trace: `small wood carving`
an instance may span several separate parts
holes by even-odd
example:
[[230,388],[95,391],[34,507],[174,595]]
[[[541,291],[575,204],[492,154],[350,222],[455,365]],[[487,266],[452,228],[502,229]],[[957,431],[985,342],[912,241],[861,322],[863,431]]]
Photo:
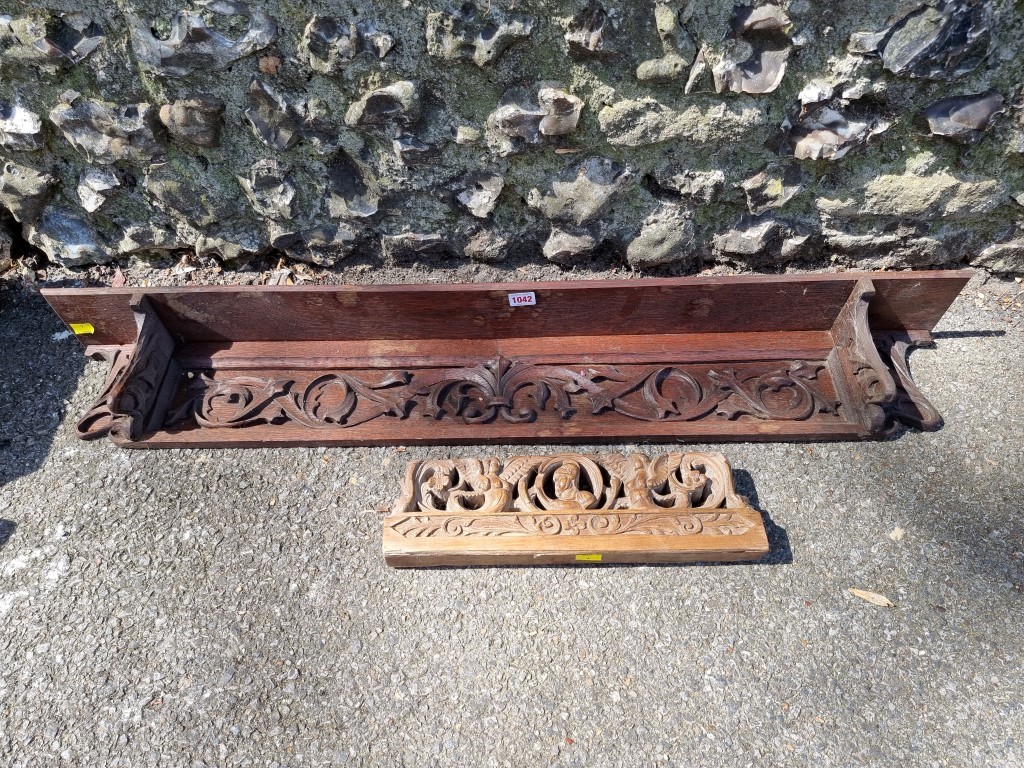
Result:
[[723,454],[672,452],[649,458],[643,454],[594,456],[578,454],[515,457],[502,463],[498,458],[415,461],[408,465],[401,496],[384,522],[384,552],[388,564],[399,567],[450,565],[519,565],[587,562],[644,563],[757,560],[769,551],[761,515],[734,489],[731,469]]

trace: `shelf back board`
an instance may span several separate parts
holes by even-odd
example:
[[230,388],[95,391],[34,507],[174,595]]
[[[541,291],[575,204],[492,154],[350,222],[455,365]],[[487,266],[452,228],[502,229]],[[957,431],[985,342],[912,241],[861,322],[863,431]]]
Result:
[[[970,277],[967,271],[862,273],[576,281],[495,284],[288,286],[208,286],[181,288],[44,288],[43,296],[66,323],[91,323],[95,332],[82,340],[89,345],[129,345],[136,339],[136,325],[130,305],[131,298],[142,292],[178,344],[215,342],[464,339],[706,333],[772,332],[828,330],[859,279],[868,276],[876,287],[869,317],[874,330],[930,330]],[[536,306],[509,307],[508,293],[534,291]]]

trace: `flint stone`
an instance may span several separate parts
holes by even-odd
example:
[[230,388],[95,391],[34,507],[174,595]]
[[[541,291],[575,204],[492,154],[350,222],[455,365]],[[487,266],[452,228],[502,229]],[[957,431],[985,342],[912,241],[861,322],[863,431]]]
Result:
[[35,220],[41,213],[57,187],[57,179],[49,174],[42,173],[32,168],[7,161],[0,175],[0,205],[8,209],[19,223],[28,224]]
[[215,13],[227,16],[242,15],[248,17],[248,27],[244,34],[233,40],[210,28],[199,14],[184,10],[177,12],[171,22],[171,33],[165,41],[154,36],[149,22],[129,12],[125,14],[128,21],[131,44],[137,60],[144,70],[165,77],[184,77],[197,73],[224,70],[236,61],[268,46],[277,38],[277,28],[273,19],[258,9],[228,0],[195,0],[195,4]]
[[386,264],[393,265],[413,262],[423,256],[451,256],[451,250],[446,239],[439,234],[404,233],[396,235],[386,235],[381,238],[382,258]]
[[753,267],[771,259],[771,251],[777,246],[782,238],[782,227],[777,220],[769,217],[761,219],[749,219],[741,221],[740,226],[733,228],[722,234],[713,237],[713,251],[718,258],[728,261],[742,260]]
[[578,263],[586,256],[594,251],[598,245],[598,241],[590,231],[583,229],[564,229],[558,226],[553,226],[542,250],[545,258],[554,263],[564,266],[570,266]]
[[157,206],[172,216],[197,229],[201,229],[230,219],[238,212],[231,207],[231,196],[215,182],[215,177],[199,166],[182,167],[177,163],[157,163],[147,169],[144,184],[145,190],[155,201]]
[[126,162],[134,164],[144,164],[164,152],[164,146],[156,110],[148,103],[120,105],[104,102],[80,99],[75,104],[61,103],[50,112],[49,117],[72,146],[92,162],[103,164]]
[[223,100],[207,95],[198,94],[185,99],[175,101],[160,108],[159,118],[172,138],[206,148],[213,148],[220,145],[225,107]]
[[90,169],[81,174],[77,188],[77,194],[82,207],[89,212],[93,212],[99,209],[108,198],[103,193],[120,186],[120,181],[115,173],[107,169]]
[[491,214],[496,206],[500,195],[504,187],[504,180],[500,175],[483,171],[469,174],[463,181],[461,190],[457,196],[458,201],[474,216],[481,218],[485,218]]
[[542,194],[536,187],[529,192],[528,204],[550,220],[572,223],[579,225],[592,220],[599,215],[613,195],[633,184],[634,176],[629,169],[613,161],[598,157],[592,157],[576,163],[565,170],[551,183],[551,191]]
[[286,220],[292,217],[292,205],[296,190],[290,178],[290,169],[273,159],[264,159],[253,164],[247,176],[237,178],[255,212],[261,216],[275,220]]
[[117,244],[115,250],[120,255],[128,255],[145,253],[178,250],[194,245],[183,238],[170,226],[151,223],[139,225],[130,225],[124,229],[120,240]]
[[1007,242],[994,244],[986,248],[969,262],[974,266],[982,267],[998,274],[1024,274],[1024,236]]
[[328,75],[339,74],[356,57],[362,55],[375,60],[382,60],[396,44],[393,37],[377,30],[373,22],[365,21],[347,23],[334,17],[314,15],[306,26],[298,49],[313,71]]
[[97,263],[108,263],[112,257],[108,250],[100,245],[89,223],[72,211],[60,208],[50,207],[44,210],[36,223],[26,225],[26,238],[28,242],[44,251],[50,260],[67,267],[74,267]]
[[496,154],[503,157],[523,151],[528,146],[541,144],[540,122],[547,116],[546,111],[517,104],[506,104],[498,107],[488,115],[485,125],[485,133],[488,145]]
[[558,88],[546,87],[540,89],[538,93],[538,102],[540,107],[545,113],[539,124],[540,133],[547,136],[557,136],[570,134],[576,130],[583,106],[583,100]]
[[811,235],[800,235],[784,239],[782,244],[780,254],[783,261],[787,262],[796,260],[807,255],[814,240]]
[[1004,99],[998,92],[990,91],[984,93],[946,98],[933,103],[926,108],[924,113],[932,135],[944,136],[963,144],[973,144],[982,138],[983,134],[991,125],[995,117],[1004,111]]
[[627,246],[626,255],[629,265],[636,269],[645,269],[673,264],[682,265],[689,269],[696,267],[698,260],[694,223],[687,211],[676,205],[663,205],[644,220],[639,235]]
[[658,3],[654,9],[656,25],[664,53],[662,57],[645,61],[638,66],[636,72],[637,79],[645,82],[666,83],[680,79],[695,57],[695,45],[693,40],[679,22],[679,14],[676,9],[666,4]]
[[267,145],[281,151],[289,149],[297,144],[302,137],[302,120],[294,105],[278,95],[274,90],[254,77],[251,81],[248,95],[249,105],[244,114],[255,135]]
[[941,239],[918,235],[914,227],[900,226],[894,231],[875,231],[858,234],[826,229],[824,233],[825,247],[833,258],[863,268],[887,268],[920,267],[940,265],[963,258],[962,247],[955,251],[949,246],[956,245],[955,233],[944,233]]
[[391,122],[407,125],[418,120],[421,108],[419,86],[411,81],[399,81],[388,86],[370,91],[349,107],[345,116],[345,123],[350,127],[360,127],[384,125]]
[[918,78],[945,79],[958,77],[974,69],[985,59],[990,47],[991,3],[974,0],[939,0],[934,3],[923,3],[908,11],[879,33],[861,32],[852,34],[848,46],[849,52],[880,57],[884,68],[895,74]]
[[197,256],[214,256],[223,260],[235,260],[264,250],[267,244],[261,233],[253,230],[226,235],[209,235],[201,232],[195,242],[194,250]]
[[39,149],[43,146],[42,123],[39,115],[17,104],[11,105],[0,104],[0,145],[9,150],[20,151],[29,151]]
[[6,32],[19,42],[5,52],[5,58],[31,66],[37,66],[46,71],[53,72],[75,66],[91,54],[104,39],[102,28],[88,17],[80,13],[52,14],[37,10],[25,16],[11,19],[0,16],[0,37]]
[[805,188],[805,178],[801,167],[796,162],[772,162],[758,173],[742,182],[741,186],[746,196],[749,212],[756,215],[782,206]]
[[527,147],[545,144],[548,137],[566,135],[576,130],[583,105],[582,100],[566,91],[555,83],[542,83],[537,96],[538,106],[532,105],[530,92],[522,88],[515,88],[508,90],[502,99],[503,103],[490,113],[485,124],[487,142],[491,150],[500,156],[506,156],[522,151]]
[[492,231],[484,230],[475,234],[469,239],[464,248],[464,255],[474,261],[489,264],[498,263],[506,259],[513,244],[513,239]]
[[656,172],[656,179],[659,185],[665,187],[694,202],[707,203],[714,202],[721,194],[725,186],[725,174],[720,170],[707,171],[664,169]]
[[328,189],[327,205],[330,217],[348,219],[370,217],[377,213],[380,193],[377,183],[370,172],[343,151],[339,151],[327,167]]
[[705,44],[697,54],[684,89],[687,94],[703,89],[703,84],[707,82],[709,72],[717,93],[728,91],[735,93],[764,94],[776,90],[783,79],[793,44],[787,33],[791,23],[785,12],[777,5],[768,4],[757,7],[742,5],[735,7],[729,23],[730,30],[725,40],[718,44]]
[[866,145],[872,138],[888,129],[892,123],[881,118],[866,120],[851,119],[830,106],[824,105],[793,120],[788,118],[783,122],[780,154],[793,156],[798,159],[817,159],[837,160],[846,156],[851,150]]
[[670,83],[680,78],[691,62],[676,54],[668,54],[663,57],[642,62],[636,69],[636,75],[637,79],[644,82],[659,83]]
[[391,142],[396,155],[404,165],[417,165],[430,163],[436,160],[440,154],[440,149],[434,145],[426,143],[411,135],[400,135]]
[[457,15],[438,12],[427,13],[426,21],[426,45],[428,54],[447,60],[473,62],[481,68],[496,59],[513,44],[528,37],[533,30],[533,20],[523,15],[503,15],[495,9],[481,11],[468,2]]
[[588,6],[571,19],[568,23],[565,38],[570,52],[574,57],[583,58],[604,58],[614,56],[618,53],[609,45],[606,35],[606,27],[611,27],[606,10],[599,3],[591,2]]
[[347,223],[343,222],[321,225],[296,232],[285,228],[271,221],[271,236],[270,243],[272,247],[283,252],[291,259],[329,268],[353,252],[357,241],[357,231]]

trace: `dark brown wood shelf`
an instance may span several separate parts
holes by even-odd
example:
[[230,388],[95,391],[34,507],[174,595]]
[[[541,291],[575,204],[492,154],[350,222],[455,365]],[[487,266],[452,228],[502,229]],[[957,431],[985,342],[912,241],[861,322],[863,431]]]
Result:
[[[83,439],[108,435],[123,447],[155,447],[441,443],[787,440],[841,440],[883,437],[899,422],[923,429],[938,429],[942,420],[911,380],[906,358],[911,348],[931,342],[931,331],[971,275],[965,271],[937,271],[451,285],[210,287],[128,289],[43,289],[45,298],[85,345],[87,354],[111,363],[105,388],[77,427]],[[536,306],[509,306],[509,293],[533,291]]]

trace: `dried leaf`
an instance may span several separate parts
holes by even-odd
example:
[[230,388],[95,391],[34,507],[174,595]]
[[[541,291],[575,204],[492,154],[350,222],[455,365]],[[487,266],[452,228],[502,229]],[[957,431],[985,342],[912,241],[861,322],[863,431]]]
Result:
[[581,152],[583,150],[571,148],[557,148],[553,151],[557,154],[573,154]]
[[880,594],[874,592],[853,588],[849,588],[849,592],[855,596],[871,604],[882,607],[893,607],[894,603],[886,597]]
[[122,287],[126,284],[126,279],[120,267],[117,267],[111,281],[111,287],[117,288]]

